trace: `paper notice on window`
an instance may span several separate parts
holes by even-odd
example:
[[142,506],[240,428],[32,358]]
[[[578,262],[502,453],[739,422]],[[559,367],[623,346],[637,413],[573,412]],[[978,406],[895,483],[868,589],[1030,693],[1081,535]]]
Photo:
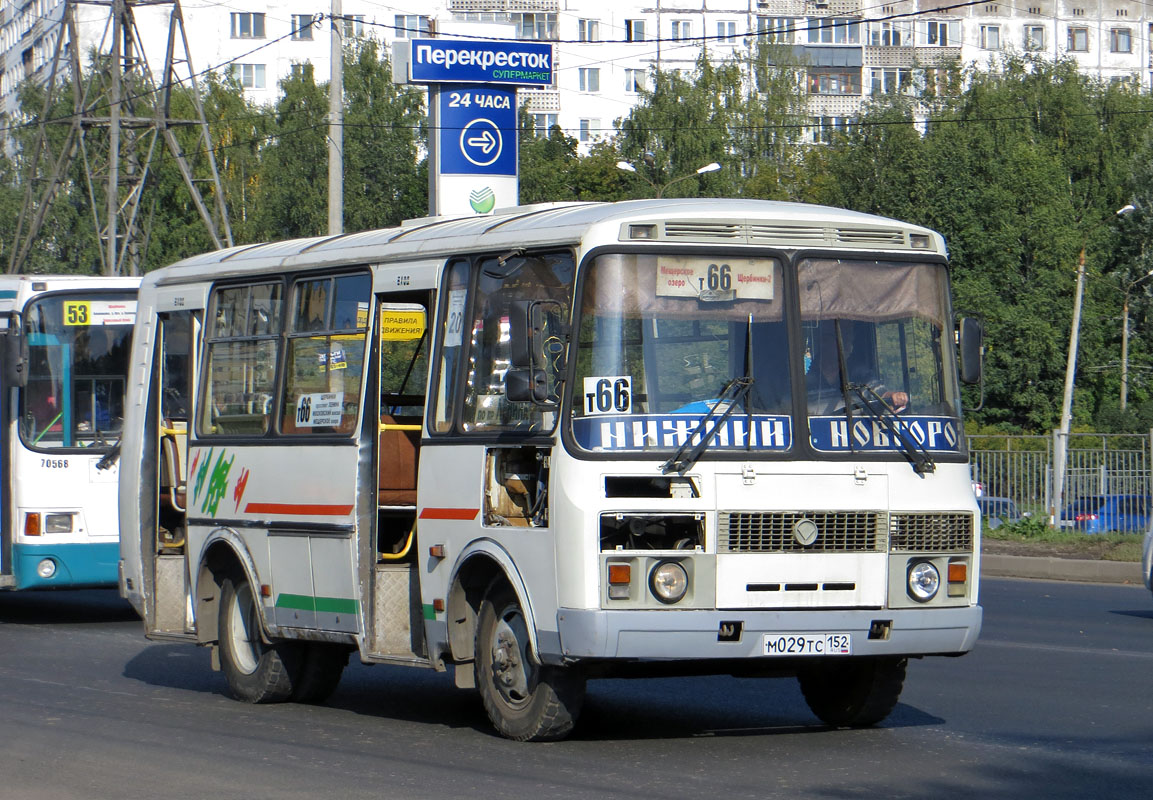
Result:
[[774,261],[767,259],[714,258],[695,256],[663,256],[658,256],[656,295],[670,297],[692,297],[705,299],[752,300],[774,300]]
[[341,422],[343,406],[343,392],[318,393],[304,394],[298,398],[296,408],[296,427],[338,427]]
[[63,325],[68,326],[87,326],[132,325],[135,321],[137,301],[68,300],[63,303]]

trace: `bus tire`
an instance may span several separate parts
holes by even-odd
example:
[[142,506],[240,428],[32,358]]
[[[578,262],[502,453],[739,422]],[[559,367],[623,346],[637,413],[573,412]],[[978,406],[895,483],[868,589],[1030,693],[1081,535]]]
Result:
[[313,642],[301,644],[303,651],[299,672],[293,685],[292,700],[296,702],[319,704],[327,700],[337,688],[349,658],[349,650],[339,645]]
[[829,661],[806,669],[797,674],[800,688],[811,711],[826,724],[835,727],[867,727],[877,724],[888,716],[896,705],[902,689],[906,672],[907,658],[854,658],[843,661]]
[[550,741],[565,738],[575,726],[585,696],[585,677],[575,669],[538,664],[531,653],[526,619],[515,594],[506,584],[495,584],[482,601],[478,620],[475,647],[475,680],[488,716],[500,735],[518,741]]
[[236,699],[252,703],[266,703],[287,701],[293,694],[294,681],[300,668],[301,656],[300,647],[294,642],[265,643],[262,636],[259,614],[249,582],[244,577],[225,577],[222,584],[218,626],[221,669],[226,679],[230,692]]

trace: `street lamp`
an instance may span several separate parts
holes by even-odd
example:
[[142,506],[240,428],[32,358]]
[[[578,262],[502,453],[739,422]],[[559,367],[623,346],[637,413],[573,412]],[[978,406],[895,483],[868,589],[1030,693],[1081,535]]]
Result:
[[[635,174],[639,176],[655,190],[655,198],[659,199],[662,198],[663,192],[671,186],[686,179],[693,177],[693,174],[684,175],[673,179],[661,185],[657,184],[643,174],[637,171],[636,167],[630,163],[622,160],[616,163],[616,168]],[[701,167],[694,172],[698,175],[713,172],[721,169],[721,165],[717,162],[713,162]]]

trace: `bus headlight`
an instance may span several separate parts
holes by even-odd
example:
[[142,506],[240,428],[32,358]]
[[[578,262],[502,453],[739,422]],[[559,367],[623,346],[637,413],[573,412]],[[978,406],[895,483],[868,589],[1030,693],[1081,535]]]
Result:
[[940,586],[940,575],[938,570],[930,561],[916,561],[910,565],[907,573],[908,593],[915,600],[919,602],[928,602],[936,596]]
[[688,575],[682,564],[672,561],[665,561],[656,565],[650,573],[649,582],[651,593],[661,602],[667,604],[673,604],[681,600],[688,591]]
[[53,577],[57,569],[56,562],[50,558],[45,558],[38,563],[37,568],[37,573],[40,578],[45,579],[49,579]]

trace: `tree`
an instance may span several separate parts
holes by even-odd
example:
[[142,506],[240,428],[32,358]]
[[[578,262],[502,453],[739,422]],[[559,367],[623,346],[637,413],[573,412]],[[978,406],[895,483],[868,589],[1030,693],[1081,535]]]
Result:
[[390,63],[376,41],[368,40],[354,45],[345,55],[344,89],[345,97],[344,132],[345,228],[354,231],[397,225],[403,220],[423,216],[428,210],[428,185],[426,173],[418,169],[418,151],[423,141],[424,96],[418,89],[393,83]]

